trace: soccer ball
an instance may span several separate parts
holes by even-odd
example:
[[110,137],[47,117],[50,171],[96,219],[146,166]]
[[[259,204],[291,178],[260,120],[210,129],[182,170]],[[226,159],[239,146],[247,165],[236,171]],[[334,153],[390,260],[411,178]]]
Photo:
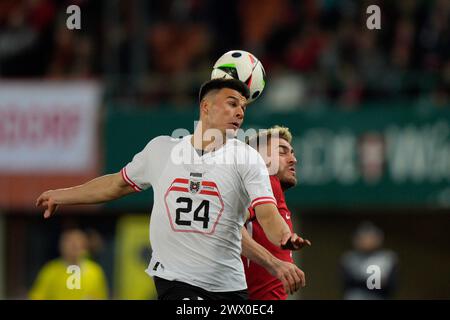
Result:
[[248,52],[240,50],[234,50],[225,53],[215,62],[211,76],[211,79],[222,78],[232,78],[237,79],[245,83],[250,88],[250,98],[248,99],[248,103],[252,102],[260,96],[265,86],[266,76],[262,63],[252,54]]

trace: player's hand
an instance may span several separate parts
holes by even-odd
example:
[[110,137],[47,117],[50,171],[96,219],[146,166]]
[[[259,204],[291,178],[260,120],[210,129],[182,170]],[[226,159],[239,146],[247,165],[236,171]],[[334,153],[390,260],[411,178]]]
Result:
[[283,239],[282,238],[281,247],[282,249],[291,250],[299,250],[305,246],[311,246],[311,242],[309,240],[305,239],[302,238],[295,233],[293,233],[289,235],[285,235]]
[[54,190],[50,190],[43,193],[37,198],[36,203],[37,208],[41,206],[45,208],[44,214],[44,218],[48,218],[53,214],[54,214],[58,207],[55,200],[55,192]]
[[280,260],[274,257],[274,259],[271,268],[267,270],[275,277],[281,281],[287,294],[292,294],[298,290],[306,285],[305,275],[303,271],[298,268],[295,264],[288,262]]

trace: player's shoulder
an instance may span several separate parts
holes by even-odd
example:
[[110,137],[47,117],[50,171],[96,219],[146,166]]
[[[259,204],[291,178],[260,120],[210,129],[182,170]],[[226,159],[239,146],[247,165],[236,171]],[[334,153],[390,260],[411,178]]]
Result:
[[176,138],[166,135],[162,135],[153,138],[148,142],[146,147],[147,149],[154,148],[168,147],[172,147],[180,143],[184,138]]
[[87,268],[89,271],[99,273],[103,272],[103,267],[102,269],[101,265],[94,261],[90,259],[87,258],[83,260],[83,263],[86,269]]
[[253,148],[253,147],[238,139],[235,138],[227,143],[227,147],[233,148],[233,154],[239,169],[252,170],[252,171],[256,170],[260,170],[260,174],[264,175],[268,175],[267,169],[263,159],[257,150]]
[[250,154],[255,155],[253,154],[258,154],[258,151],[246,143],[236,138],[232,138],[234,139],[230,139],[228,143],[227,142],[227,146],[234,148],[237,152],[246,154]]
[[378,255],[379,255],[385,259],[392,261],[396,261],[398,260],[398,256],[397,253],[392,250],[388,249],[381,249],[383,250],[379,250]]
[[56,258],[45,263],[41,269],[41,271],[46,272],[57,272],[57,268],[58,269],[64,268],[65,264],[61,258]]
[[236,138],[229,138],[226,144],[227,147],[239,148],[243,148],[248,145],[246,144],[242,141]]
[[149,143],[169,144],[176,144],[182,141],[185,138],[175,138],[171,136],[167,135],[160,135],[162,136],[158,136],[151,139]]

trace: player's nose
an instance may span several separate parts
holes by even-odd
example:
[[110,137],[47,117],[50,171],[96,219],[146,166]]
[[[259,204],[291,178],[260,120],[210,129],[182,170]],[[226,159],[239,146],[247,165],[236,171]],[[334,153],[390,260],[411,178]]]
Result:
[[237,118],[241,120],[242,120],[244,116],[244,112],[242,108],[238,108],[238,109],[235,115],[236,117]]
[[294,154],[292,153],[291,153],[289,161],[290,163],[295,165],[296,163],[297,165],[297,160]]

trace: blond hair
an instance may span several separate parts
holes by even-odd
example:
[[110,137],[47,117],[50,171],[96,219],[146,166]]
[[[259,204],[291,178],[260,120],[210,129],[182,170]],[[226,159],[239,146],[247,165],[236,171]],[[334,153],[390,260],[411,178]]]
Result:
[[276,136],[287,141],[290,145],[292,141],[292,135],[288,127],[276,125],[268,129],[261,130],[254,136],[248,138],[246,142],[253,147],[257,149],[262,145],[267,144],[271,137]]

